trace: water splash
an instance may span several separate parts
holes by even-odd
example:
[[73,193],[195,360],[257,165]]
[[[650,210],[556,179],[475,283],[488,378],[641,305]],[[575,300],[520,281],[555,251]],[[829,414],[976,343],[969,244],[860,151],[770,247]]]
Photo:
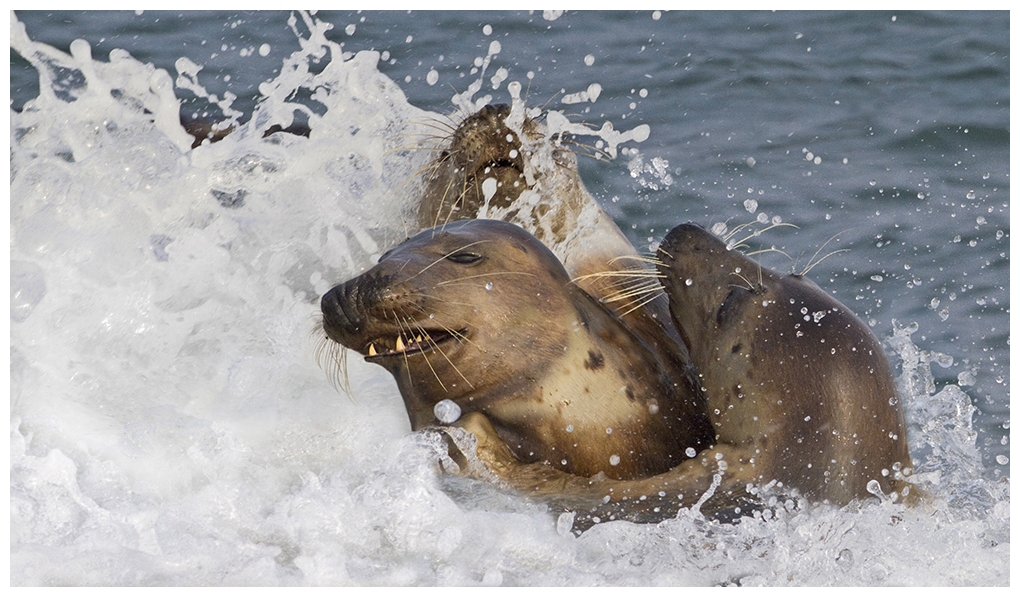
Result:
[[[349,55],[327,39],[328,23],[300,14],[289,23],[301,41],[247,123],[221,142],[193,149],[179,124],[170,75],[116,51],[107,63],[91,59],[85,42],[74,42],[70,56],[31,40],[12,17],[12,46],[40,71],[40,95],[11,117],[11,584],[320,584],[677,584],[810,585],[1009,584],[1009,485],[983,479],[971,421],[972,401],[956,384],[939,388],[929,366],[946,360],[912,343],[916,327],[898,328],[890,342],[903,364],[900,380],[919,486],[927,497],[916,509],[878,500],[841,509],[783,500],[735,525],[719,525],[685,513],[660,525],[602,524],[575,538],[568,519],[491,486],[441,474],[443,446],[436,435],[412,434],[391,376],[354,358],[348,368],[356,402],[338,397],[314,362],[317,299],[331,284],[352,275],[405,236],[416,172],[429,156],[412,149],[430,115],[408,105],[400,89],[376,70],[377,53]],[[310,138],[264,132],[307,117]],[[181,64],[186,87],[199,85],[199,69]],[[509,84],[515,116],[524,114],[518,86]]]

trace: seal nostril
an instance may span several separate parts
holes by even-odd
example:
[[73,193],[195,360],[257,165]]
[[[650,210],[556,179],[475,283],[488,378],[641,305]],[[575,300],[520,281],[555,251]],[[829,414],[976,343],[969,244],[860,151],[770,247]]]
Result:
[[343,284],[335,287],[323,295],[320,305],[323,316],[323,325],[328,334],[355,331],[359,331],[362,321],[357,307],[351,300],[356,298],[357,292],[351,292],[356,285],[350,284]]

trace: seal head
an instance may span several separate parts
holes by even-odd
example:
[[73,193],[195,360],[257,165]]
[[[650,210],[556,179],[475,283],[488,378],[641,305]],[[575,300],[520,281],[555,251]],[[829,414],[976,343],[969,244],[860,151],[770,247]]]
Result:
[[570,281],[565,269],[546,246],[517,225],[492,220],[467,220],[424,231],[383,255],[378,265],[364,274],[334,288],[322,297],[323,326],[328,337],[391,371],[397,382],[414,430],[437,423],[433,409],[442,400],[453,400],[464,413],[483,413],[517,460],[524,463],[542,462],[562,471],[587,477],[603,472],[610,478],[633,478],[665,472],[709,444],[710,432],[699,395],[692,395],[672,363],[664,361],[604,306]]

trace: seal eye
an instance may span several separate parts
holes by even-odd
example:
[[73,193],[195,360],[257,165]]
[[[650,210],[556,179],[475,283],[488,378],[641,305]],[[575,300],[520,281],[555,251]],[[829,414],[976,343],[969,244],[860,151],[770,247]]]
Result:
[[479,261],[484,257],[480,254],[466,251],[461,251],[448,255],[446,259],[455,263],[462,264],[471,264]]

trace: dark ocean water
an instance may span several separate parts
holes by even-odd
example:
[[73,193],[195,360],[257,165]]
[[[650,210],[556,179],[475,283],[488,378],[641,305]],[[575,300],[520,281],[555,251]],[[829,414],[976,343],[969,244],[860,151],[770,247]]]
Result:
[[[1005,12],[902,13],[646,12],[531,13],[453,12],[323,12],[316,17],[335,25],[329,36],[351,52],[370,48],[384,53],[378,69],[398,83],[413,106],[443,113],[454,111],[449,99],[479,77],[476,70],[498,41],[485,75],[492,101],[510,102],[503,83],[493,91],[490,77],[524,82],[529,103],[559,110],[597,127],[609,119],[620,130],[650,124],[651,137],[611,162],[581,159],[583,180],[641,250],[657,240],[682,221],[745,223],[763,216],[798,226],[774,229],[753,242],[782,249],[791,259],[773,253],[762,258],[771,268],[803,270],[818,250],[846,249],[813,268],[811,276],[867,320],[880,337],[889,336],[895,321],[919,326],[912,338],[920,349],[952,356],[952,364],[935,372],[938,385],[960,384],[978,407],[979,444],[990,476],[1009,475],[1009,14]],[[204,67],[198,78],[210,93],[238,95],[233,107],[249,113],[259,98],[258,85],[277,75],[283,58],[299,48],[285,12],[62,12],[18,11],[30,37],[65,51],[74,39],[86,39],[98,61],[117,47],[176,76],[175,62],[183,56]],[[15,111],[39,93],[36,72],[12,51],[11,98]],[[186,112],[217,118],[187,90],[178,90]],[[598,101],[563,105],[563,97],[588,89],[599,84]]]

